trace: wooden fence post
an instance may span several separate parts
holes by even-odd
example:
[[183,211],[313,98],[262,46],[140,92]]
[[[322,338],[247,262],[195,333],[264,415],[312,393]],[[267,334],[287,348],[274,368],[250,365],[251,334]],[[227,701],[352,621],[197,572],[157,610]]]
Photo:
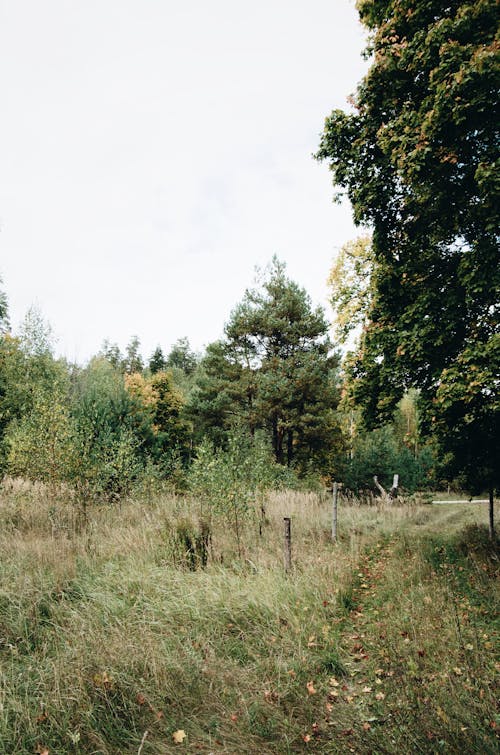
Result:
[[284,517],[284,562],[285,572],[288,573],[291,571],[291,519],[288,517]]
[[335,542],[337,541],[337,523],[338,501],[338,483],[334,481],[333,486],[333,494],[332,517],[332,541]]

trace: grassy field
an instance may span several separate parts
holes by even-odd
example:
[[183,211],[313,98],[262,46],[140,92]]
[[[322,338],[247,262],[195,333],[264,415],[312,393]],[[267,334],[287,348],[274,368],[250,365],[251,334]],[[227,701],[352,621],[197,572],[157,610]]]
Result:
[[[48,498],[43,490],[12,485],[0,499],[0,752],[8,754],[123,753],[233,753],[497,753],[500,722],[495,705],[495,679],[498,675],[498,552],[488,540],[486,505],[400,505],[384,508],[340,504],[338,544],[330,543],[330,498],[313,494],[274,493],[266,503],[267,518],[260,537],[257,522],[248,521],[243,528],[241,559],[229,524],[214,520],[205,569],[195,544],[201,502],[173,496],[94,510],[86,528],[79,527],[71,504]],[[292,574],[284,575],[282,549],[284,515],[292,517]]]

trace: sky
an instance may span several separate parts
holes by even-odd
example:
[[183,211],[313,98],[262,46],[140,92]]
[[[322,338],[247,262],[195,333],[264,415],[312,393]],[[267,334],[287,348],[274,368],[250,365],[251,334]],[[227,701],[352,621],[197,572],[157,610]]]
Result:
[[275,254],[287,264],[288,275],[306,289],[315,304],[327,305],[327,276],[337,249],[361,232],[353,226],[349,204],[335,205],[329,167],[314,160],[325,118],[334,108],[348,108],[347,99],[367,69],[361,54],[367,40],[351,0],[98,0],[0,0],[0,269],[14,331],[30,306],[36,306],[53,327],[58,354],[84,364],[107,339],[123,347],[137,334],[146,359],[159,344],[166,354],[175,340],[187,336],[195,351],[221,337],[232,309],[254,283],[256,266],[264,267]]

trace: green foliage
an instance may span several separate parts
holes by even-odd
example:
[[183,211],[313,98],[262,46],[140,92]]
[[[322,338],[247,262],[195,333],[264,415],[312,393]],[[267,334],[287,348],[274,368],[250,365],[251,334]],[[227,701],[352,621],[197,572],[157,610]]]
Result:
[[0,335],[0,471],[5,471],[7,462],[8,446],[6,434],[12,423],[18,423],[36,413],[35,404],[40,401],[40,396],[50,397],[56,386],[65,384],[68,378],[67,365],[61,360],[53,359],[50,325],[46,324],[37,310],[32,309],[28,313],[21,327],[19,337],[14,337],[7,333]]
[[417,453],[398,441],[394,426],[387,425],[372,431],[360,434],[354,441],[352,458],[347,461],[346,466],[342,474],[342,480],[347,488],[356,492],[364,489],[375,490],[373,478],[376,474],[379,481],[388,491],[391,487],[394,473],[399,475],[399,485],[402,490],[410,493],[428,488],[432,481],[431,473],[435,462],[433,455],[429,447],[424,447]]
[[[9,330],[9,326],[8,301],[6,293],[2,290],[0,290],[0,334],[4,333]],[[0,276],[0,285],[4,284]]]
[[334,262],[327,282],[331,290],[330,303],[335,315],[334,323],[335,333],[340,342],[344,343],[352,331],[364,325],[372,298],[372,265],[371,240],[368,235],[346,243],[340,250]]
[[239,551],[241,551],[242,528],[246,519],[264,514],[264,502],[267,491],[287,486],[295,487],[297,483],[292,471],[276,463],[264,438],[257,436],[253,438],[241,429],[229,433],[226,449],[215,449],[209,440],[204,440],[199,446],[189,472],[189,487],[201,502],[201,518],[222,517],[227,520],[235,535]]
[[152,374],[165,370],[167,366],[167,363],[164,357],[163,352],[160,346],[158,346],[153,353],[148,363],[148,366],[151,373]]
[[336,367],[338,359],[331,354],[331,345],[327,336],[328,327],[321,308],[313,309],[305,291],[286,277],[284,265],[275,258],[266,272],[260,288],[247,291],[242,302],[234,309],[226,328],[226,339],[208,347],[191,401],[191,411],[201,426],[217,443],[223,443],[229,429],[238,423],[247,426],[250,433],[263,428],[270,438],[276,461],[305,470],[308,466],[330,472],[331,457],[339,441],[339,433],[334,414],[337,401]]
[[199,361],[197,356],[190,348],[189,340],[185,337],[177,340],[168,354],[166,366],[172,368],[177,368],[181,370],[187,375],[193,374],[197,367]]
[[140,354],[140,341],[137,336],[133,336],[127,346],[125,357],[123,361],[123,367],[126,373],[130,374],[142,372],[144,366],[142,358]]
[[[373,226],[371,287],[374,293],[367,315],[368,322],[352,372],[356,399],[363,404],[367,424],[387,422],[405,389],[412,385],[420,389],[424,423],[438,427],[442,450],[451,453],[455,470],[461,468],[472,483],[480,467],[484,486],[498,485],[500,428],[496,400],[500,361],[494,343],[498,329],[499,280],[498,249],[499,206],[498,195],[498,129],[499,119],[498,6],[496,0],[412,3],[408,0],[364,0],[358,4],[361,18],[371,31],[370,53],[374,56],[371,68],[358,88],[353,115],[335,110],[327,120],[317,157],[328,161],[336,184],[348,193],[356,222]],[[483,380],[477,401],[469,398],[470,379],[463,379],[463,371],[475,365],[480,373],[485,352],[493,360],[488,371],[482,371]],[[463,435],[464,443],[454,442],[457,435]]]
[[74,384],[71,410],[76,429],[75,441],[80,461],[78,480],[90,497],[104,497],[113,499],[127,493],[140,471],[140,460],[138,456],[139,442],[136,432],[138,424],[133,413],[134,403],[126,391],[123,375],[104,359],[95,358],[77,377]]
[[77,461],[74,440],[74,429],[69,415],[67,398],[64,386],[56,383],[50,391],[40,387],[36,390],[30,410],[19,419],[12,422],[7,433],[7,468],[10,475],[46,482],[53,486],[72,480]]

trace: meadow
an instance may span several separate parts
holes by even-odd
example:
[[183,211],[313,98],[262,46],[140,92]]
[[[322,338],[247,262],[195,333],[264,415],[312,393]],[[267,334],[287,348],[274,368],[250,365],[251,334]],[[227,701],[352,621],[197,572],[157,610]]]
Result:
[[[190,496],[165,493],[91,509],[84,524],[70,499],[40,486],[4,482],[0,498],[0,753],[62,755],[69,753],[160,755],[168,753],[242,754],[329,753],[497,753],[500,722],[495,704],[495,681],[498,677],[498,548],[488,538],[486,504],[430,505],[411,499],[388,505],[366,506],[340,499],[338,543],[331,540],[331,497],[328,493],[280,492],[267,495],[264,519],[249,517],[241,524],[240,553],[231,527],[222,518],[213,518],[204,529],[198,525],[204,502]],[[283,564],[283,517],[292,521],[292,570],[286,575]]]

